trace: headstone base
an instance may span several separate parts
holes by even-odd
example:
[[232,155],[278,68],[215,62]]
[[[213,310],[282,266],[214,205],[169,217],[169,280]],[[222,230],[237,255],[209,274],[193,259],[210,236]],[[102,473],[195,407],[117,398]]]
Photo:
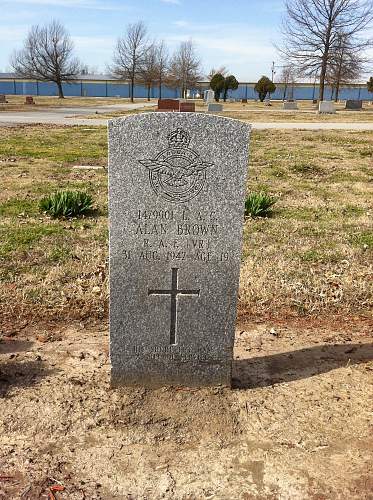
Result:
[[139,359],[139,367],[130,362],[130,361],[123,366],[123,369],[118,372],[113,368],[111,374],[111,387],[132,386],[152,387],[153,388],[167,386],[188,386],[192,387],[207,386],[220,386],[231,387],[231,376],[232,368],[231,363],[227,364],[219,363],[213,364],[209,362],[205,364],[199,363],[180,362],[180,364],[170,363],[158,363],[152,358],[152,369],[148,376],[144,372],[144,367]]

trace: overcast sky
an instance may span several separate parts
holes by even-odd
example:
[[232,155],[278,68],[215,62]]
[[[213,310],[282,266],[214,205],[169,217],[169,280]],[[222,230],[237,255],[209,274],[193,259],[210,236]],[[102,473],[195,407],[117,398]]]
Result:
[[[84,63],[100,72],[105,72],[107,64],[111,62],[112,54],[117,37],[123,34],[127,24],[143,20],[148,27],[150,37],[165,40],[172,52],[180,41],[192,38],[200,55],[205,74],[213,67],[225,66],[241,81],[257,81],[262,74],[271,75],[271,61],[282,64],[272,44],[279,38],[279,27],[283,11],[283,0],[139,0],[0,0],[0,71],[10,70],[9,57],[13,49],[22,47],[22,42],[31,25],[46,23],[53,19],[58,19],[65,25],[74,40],[76,53]],[[277,76],[282,71],[278,67]]]
[[270,74],[270,68],[273,60],[279,61],[272,43],[276,39],[283,6],[283,0],[233,0],[229,1],[163,0],[0,0],[1,13],[0,18],[0,70],[4,71],[9,70],[9,57],[14,48],[20,48],[30,25],[47,23],[54,18],[59,20],[66,26],[74,40],[77,55],[87,64],[102,72],[112,57],[113,47],[117,38],[124,32],[127,24],[141,19],[147,24],[150,37],[164,39],[172,51],[181,40],[193,38],[206,72],[212,67],[224,65],[240,80],[256,80],[263,74]]

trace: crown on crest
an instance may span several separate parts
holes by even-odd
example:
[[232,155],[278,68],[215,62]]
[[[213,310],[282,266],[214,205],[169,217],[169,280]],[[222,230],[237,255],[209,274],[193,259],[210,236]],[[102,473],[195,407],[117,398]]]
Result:
[[178,128],[169,134],[168,134],[167,138],[170,146],[175,147],[186,147],[189,145],[190,141],[190,135],[185,131],[180,128]]

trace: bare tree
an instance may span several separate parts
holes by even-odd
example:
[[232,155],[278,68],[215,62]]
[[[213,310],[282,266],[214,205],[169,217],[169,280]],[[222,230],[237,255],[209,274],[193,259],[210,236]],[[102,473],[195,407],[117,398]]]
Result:
[[59,98],[64,98],[62,86],[63,82],[72,82],[79,74],[81,69],[81,65],[78,59],[73,57],[73,43],[68,33],[64,27],[60,22],[53,20],[50,24],[43,26],[36,25],[31,28],[25,40],[23,49],[15,51],[11,57],[11,65],[16,73],[20,76],[26,78],[30,78],[42,81],[51,81],[56,83],[58,90]]
[[147,29],[145,25],[142,21],[128,25],[125,35],[117,40],[117,43],[114,51],[113,60],[113,65],[109,69],[115,77],[130,80],[130,98],[132,103],[134,99],[134,86],[137,79],[139,78],[141,70],[147,50]]
[[140,68],[139,73],[147,89],[147,98],[149,102],[151,95],[151,90],[153,85],[157,80],[158,76],[157,55],[157,47],[155,42],[148,46],[146,51]]
[[348,39],[342,34],[340,34],[336,45],[331,55],[331,59],[326,74],[326,80],[332,89],[332,96],[335,91],[335,101],[338,102],[340,85],[345,84],[358,79],[362,72],[367,59],[361,56],[360,51],[350,44]]
[[338,35],[343,32],[350,45],[360,52],[372,44],[372,40],[364,36],[366,31],[373,19],[373,0],[285,0],[286,14],[282,26],[284,41],[282,46],[278,48],[279,52],[292,64],[296,66],[305,74],[309,75],[320,74],[320,90],[319,98],[323,101],[325,81],[332,54],[338,44]]
[[209,82],[211,80],[215,74],[220,74],[224,77],[226,77],[228,75],[229,71],[226,66],[222,66],[217,69],[213,68],[212,68],[206,76]]
[[197,57],[193,41],[191,40],[181,42],[179,47],[172,57],[170,62],[169,71],[169,78],[170,84],[181,89],[181,94],[184,99],[188,87],[193,87],[201,77],[201,73],[200,69],[201,63],[199,58]]
[[281,72],[280,78],[281,84],[282,82],[284,86],[283,91],[283,100],[287,99],[288,87],[290,86],[292,90],[291,91],[291,95],[293,98],[293,90],[296,79],[296,72],[293,66],[289,65],[284,65]]
[[161,100],[162,94],[162,85],[166,79],[168,70],[169,56],[167,48],[163,40],[162,40],[157,43],[156,48],[156,56],[157,78],[159,90],[159,97]]

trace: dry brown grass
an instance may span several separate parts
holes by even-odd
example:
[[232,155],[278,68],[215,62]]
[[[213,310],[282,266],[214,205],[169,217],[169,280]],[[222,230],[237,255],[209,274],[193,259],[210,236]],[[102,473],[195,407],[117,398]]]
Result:
[[[311,101],[298,101],[299,111],[282,110],[282,101],[273,101],[271,108],[259,102],[250,101],[246,104],[238,103],[221,102],[223,105],[223,111],[220,115],[249,122],[296,122],[300,123],[307,122],[340,122],[344,123],[357,122],[373,122],[373,106],[366,103],[361,111],[346,111],[344,103],[340,103],[336,104],[337,114],[321,114],[317,113],[318,105],[313,105]],[[103,114],[100,114],[100,118],[117,118],[134,112],[132,111],[115,111]],[[196,112],[207,112],[207,106],[200,100],[195,100]],[[141,110],[136,110],[136,112],[155,112],[156,108],[144,108]],[[83,117],[93,119],[97,118],[97,113]],[[155,103],[156,99],[151,101]]]
[[[221,102],[224,110],[222,114],[225,116],[251,122],[373,122],[373,106],[365,102],[362,111],[346,111],[344,102],[337,103],[336,106],[337,113],[332,115],[328,114],[317,114],[318,106],[309,101],[297,101],[299,109],[295,111],[282,109],[282,101],[271,101],[270,107],[260,102],[250,101],[246,104],[239,103]],[[199,101],[196,101],[196,110],[201,111],[206,110],[206,106]]]
[[[53,96],[32,96],[36,105],[25,105],[25,95],[7,95],[5,99],[9,102],[6,104],[0,104],[0,111],[32,111],[39,110],[42,108],[67,107],[93,107],[118,104],[126,104],[131,102],[128,98],[122,98],[110,97],[106,98],[102,97],[66,97],[63,99]],[[146,102],[146,99],[135,99],[135,103],[142,102]]]
[[[248,190],[265,189],[279,198],[273,218],[248,220],[245,224],[239,307],[240,314],[254,317],[344,314],[365,315],[371,310],[373,291],[372,178],[373,132],[311,131],[255,131],[252,140]],[[98,319],[107,317],[107,179],[105,170],[76,170],[71,167],[75,164],[106,165],[106,128],[28,126],[0,129],[0,181],[3,188],[0,194],[0,319],[3,330],[10,330],[20,323],[45,319]],[[93,194],[98,211],[95,215],[86,219],[54,221],[39,213],[37,204],[41,196],[61,188],[84,189]]]

